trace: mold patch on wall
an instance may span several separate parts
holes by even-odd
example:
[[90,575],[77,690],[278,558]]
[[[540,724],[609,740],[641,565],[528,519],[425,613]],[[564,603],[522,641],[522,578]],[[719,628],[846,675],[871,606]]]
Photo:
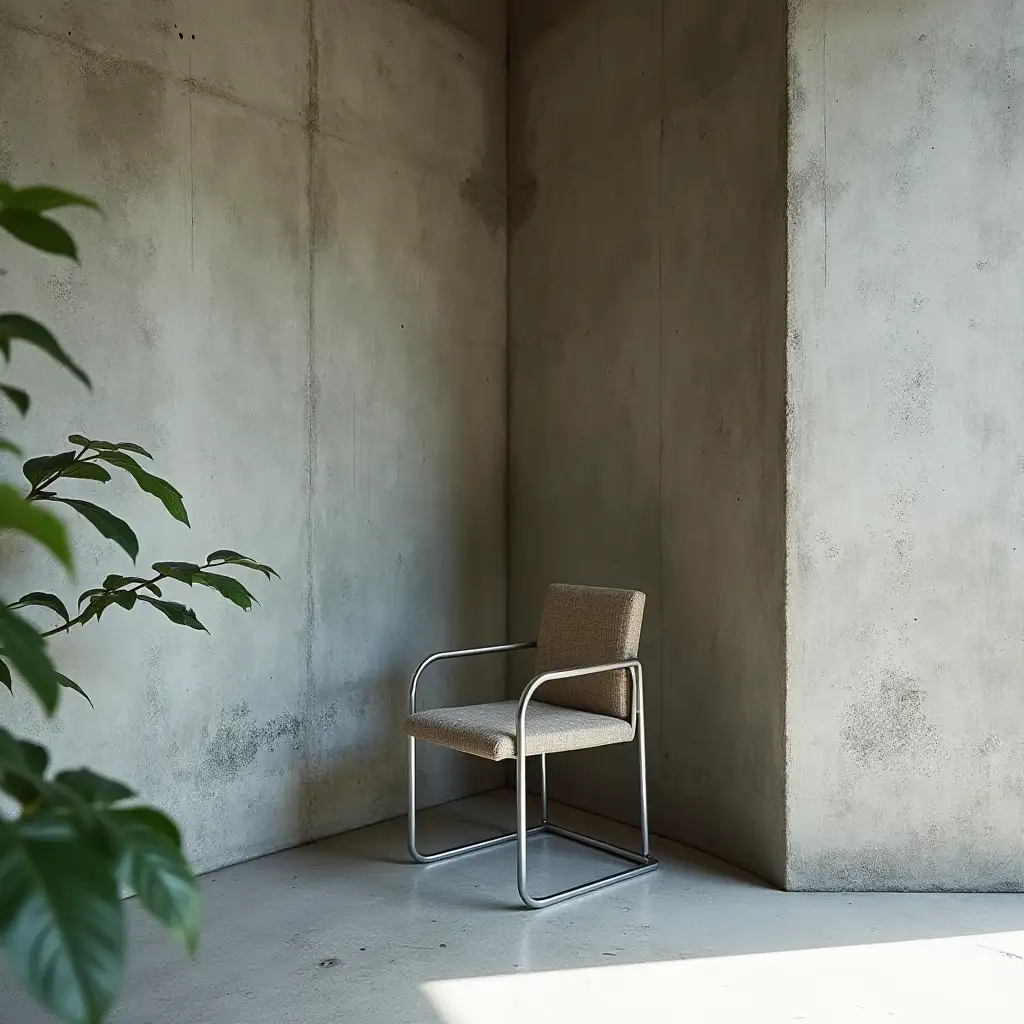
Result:
[[203,774],[213,780],[232,780],[251,768],[262,754],[275,752],[279,743],[289,743],[294,751],[300,750],[299,740],[302,734],[302,722],[295,715],[282,715],[265,722],[256,721],[249,703],[243,701],[230,704],[226,709],[217,727],[205,746],[203,754]]

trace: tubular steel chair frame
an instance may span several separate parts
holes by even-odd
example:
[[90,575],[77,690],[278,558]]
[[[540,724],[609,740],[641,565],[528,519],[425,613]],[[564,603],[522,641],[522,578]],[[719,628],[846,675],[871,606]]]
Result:
[[[516,791],[517,831],[431,854],[420,853],[416,841],[416,738],[408,736],[408,849],[413,860],[422,864],[434,863],[481,851],[516,840],[518,855],[517,881],[520,896],[528,908],[539,909],[657,870],[659,862],[650,855],[642,667],[638,658],[604,664],[542,672],[532,679],[519,700],[516,718]],[[631,723],[639,751],[641,850],[637,853],[549,823],[546,754],[539,754],[541,771],[541,825],[530,828],[527,823],[526,748],[528,707],[535,693],[547,682],[582,677],[615,670],[629,671],[631,683]],[[632,866],[604,877],[545,896],[534,897],[529,893],[527,865],[527,838],[540,833],[553,834],[630,862]],[[538,647],[536,641],[435,653],[422,662],[410,680],[409,713],[416,714],[416,693],[421,676],[427,668],[440,661],[525,650]]]

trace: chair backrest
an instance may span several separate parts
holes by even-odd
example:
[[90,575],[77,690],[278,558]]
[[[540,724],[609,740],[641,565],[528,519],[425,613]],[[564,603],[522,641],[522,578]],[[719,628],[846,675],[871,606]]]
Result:
[[[554,584],[548,588],[540,623],[536,664],[536,673],[637,658],[646,594],[637,591]],[[631,681],[629,671],[616,671],[579,678],[546,682],[537,692],[536,699],[545,703],[628,720],[631,714]]]

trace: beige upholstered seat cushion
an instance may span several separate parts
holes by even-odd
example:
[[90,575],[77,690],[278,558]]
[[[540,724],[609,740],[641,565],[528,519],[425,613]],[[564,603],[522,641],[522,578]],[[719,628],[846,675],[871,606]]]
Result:
[[[646,595],[639,591],[554,584],[548,589],[540,624],[535,673],[631,660],[637,657]],[[549,704],[625,719],[631,716],[631,683],[628,671],[619,671],[545,683],[537,693],[538,698]]]
[[[459,751],[496,761],[516,757],[516,717],[518,701],[511,701],[418,712],[406,718],[405,729],[407,735]],[[526,716],[527,756],[576,750],[632,741],[634,730],[628,721],[549,705],[531,699]]]

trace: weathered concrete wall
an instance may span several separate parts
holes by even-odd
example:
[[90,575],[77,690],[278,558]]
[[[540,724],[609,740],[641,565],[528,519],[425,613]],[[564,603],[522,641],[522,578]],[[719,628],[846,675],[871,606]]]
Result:
[[1022,111],[1024,5],[1008,0],[831,3],[811,0],[790,3],[791,99],[788,529],[788,749],[789,885],[795,888],[998,889],[1024,886],[1024,760],[1021,685],[1024,555],[1024,348],[1021,344],[1024,198]]
[[[106,221],[72,215],[84,256],[81,270],[26,255],[3,243],[5,307],[32,311],[50,323],[97,379],[93,395],[38,361],[19,360],[14,369],[36,397],[23,437],[30,450],[54,451],[71,430],[143,442],[186,496],[194,527],[191,534],[129,488],[109,483],[102,498],[136,525],[143,543],[140,565],[165,557],[196,558],[224,544],[254,553],[280,569],[282,582],[255,586],[263,605],[249,617],[200,593],[189,595],[213,636],[195,634],[144,614],[114,613],[54,645],[66,672],[88,687],[97,710],[69,698],[56,724],[44,728],[27,699],[17,698],[2,712],[5,725],[46,734],[62,763],[86,763],[125,778],[180,819],[199,868],[208,868],[403,811],[401,728],[408,672],[425,651],[502,635],[505,622],[505,303],[504,8],[500,0],[402,3],[397,0],[237,0],[219,4],[0,0],[0,173],[19,183],[43,181],[75,188],[102,201]],[[470,763],[441,757],[429,763],[425,799],[444,800],[494,783],[499,777]],[[130,565],[125,555],[78,527],[82,588]],[[4,594],[61,581],[18,549],[4,548]],[[495,697],[505,689],[502,668],[476,665],[472,693]],[[469,699],[468,680],[448,674],[432,693],[439,700]]]
[[[559,3],[518,3],[510,7],[510,623],[515,637],[533,633],[544,588],[552,580],[643,588],[649,594],[643,644],[651,751],[652,823],[659,832],[725,856],[780,882],[784,873],[784,638],[785,28],[785,4],[680,0],[578,0]],[[561,800],[630,819],[636,815],[636,771],[631,748],[554,759],[552,788]]]

